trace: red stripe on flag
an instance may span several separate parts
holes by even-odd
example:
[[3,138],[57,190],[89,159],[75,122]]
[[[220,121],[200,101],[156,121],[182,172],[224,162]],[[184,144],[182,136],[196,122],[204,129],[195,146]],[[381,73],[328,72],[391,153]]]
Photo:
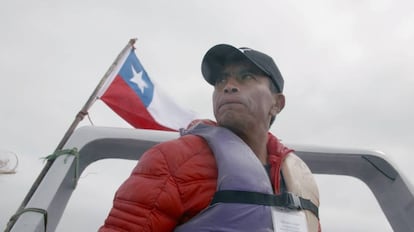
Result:
[[159,130],[174,131],[171,129],[163,126],[156,122],[147,110],[138,96],[122,78],[118,74],[106,91],[100,98],[115,112],[135,128],[152,129]]

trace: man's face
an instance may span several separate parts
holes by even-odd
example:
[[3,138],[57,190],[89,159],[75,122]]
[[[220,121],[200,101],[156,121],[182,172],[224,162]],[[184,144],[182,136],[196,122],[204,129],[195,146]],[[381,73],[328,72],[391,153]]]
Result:
[[215,117],[217,121],[218,125],[234,130],[249,130],[249,128],[261,126],[264,129],[268,130],[271,117],[276,115],[281,110],[277,109],[278,105],[278,100],[277,93],[272,93],[269,86],[271,80],[266,76],[256,67],[252,64],[247,62],[241,62],[232,64],[225,66],[217,78],[213,95],[213,108]]

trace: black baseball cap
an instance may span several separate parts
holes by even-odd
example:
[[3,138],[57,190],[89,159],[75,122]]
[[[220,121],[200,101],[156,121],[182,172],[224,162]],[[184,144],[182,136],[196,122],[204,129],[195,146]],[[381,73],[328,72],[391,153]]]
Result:
[[204,57],[202,61],[202,73],[205,80],[211,85],[215,85],[215,80],[218,76],[218,72],[221,71],[225,63],[230,61],[232,59],[246,59],[250,61],[255,65],[268,76],[269,76],[281,94],[283,92],[284,80],[277,66],[271,57],[261,52],[246,47],[238,48],[225,44],[220,44],[214,46],[208,50]]

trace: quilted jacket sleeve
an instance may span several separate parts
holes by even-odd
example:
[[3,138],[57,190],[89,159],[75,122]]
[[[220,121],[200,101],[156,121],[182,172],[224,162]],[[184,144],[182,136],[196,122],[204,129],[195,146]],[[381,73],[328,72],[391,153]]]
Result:
[[113,207],[110,211],[105,223],[99,230],[99,232],[132,231],[173,231],[180,218],[183,213],[183,207],[177,185],[169,169],[169,166],[162,152],[155,147],[145,153],[141,158],[131,175],[120,187],[117,191],[113,203]]

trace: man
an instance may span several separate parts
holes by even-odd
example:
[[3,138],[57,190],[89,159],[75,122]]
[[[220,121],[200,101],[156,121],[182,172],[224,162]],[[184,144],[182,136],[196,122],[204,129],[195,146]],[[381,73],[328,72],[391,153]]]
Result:
[[275,231],[284,226],[295,225],[295,231],[318,231],[319,227],[317,208],[319,204],[319,196],[315,182],[307,166],[275,137],[268,131],[278,113],[284,108],[285,98],[283,94],[284,80],[272,58],[266,54],[247,48],[238,49],[229,45],[221,44],[213,47],[207,52],[202,61],[202,73],[206,81],[214,86],[213,99],[213,108],[216,121],[200,120],[192,123],[187,130],[183,130],[180,138],[154,146],[144,154],[128,179],[124,182],[115,195],[114,205],[99,232],[120,231]]

